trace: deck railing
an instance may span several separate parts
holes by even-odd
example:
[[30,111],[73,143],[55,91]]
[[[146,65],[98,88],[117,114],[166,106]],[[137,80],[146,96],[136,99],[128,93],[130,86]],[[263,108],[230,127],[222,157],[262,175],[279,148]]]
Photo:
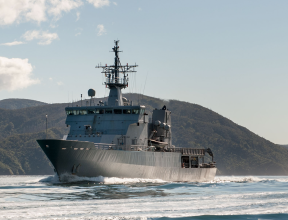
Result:
[[[107,150],[115,150],[134,151],[155,151],[155,147],[154,146],[136,145],[125,146],[125,145],[110,144],[104,143],[94,143],[96,149]],[[205,154],[205,149],[201,149],[185,148],[167,148],[160,151],[167,152],[171,152],[180,153],[183,155],[195,155],[204,156]]]

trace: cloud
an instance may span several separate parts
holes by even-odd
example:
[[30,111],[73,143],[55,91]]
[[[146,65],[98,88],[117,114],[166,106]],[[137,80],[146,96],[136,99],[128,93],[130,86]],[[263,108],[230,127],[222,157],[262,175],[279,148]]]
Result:
[[64,85],[64,83],[60,81],[56,83],[58,84],[56,85],[60,86]]
[[[14,23],[18,23],[28,21],[34,21],[40,23],[47,20],[47,15],[52,17],[54,20],[58,20],[61,16],[63,12],[68,12],[83,5],[82,0],[0,0],[0,25],[9,25]],[[98,5],[106,5],[100,0]],[[102,0],[105,2],[108,0]],[[97,2],[96,0],[93,2]]]
[[54,19],[58,20],[61,16],[62,12],[68,12],[72,10],[73,9],[80,7],[83,3],[81,0],[50,0],[51,7],[48,9],[48,13],[53,16],[54,16]]
[[100,36],[106,33],[106,28],[105,30],[104,25],[100,24],[97,26],[98,31],[97,35]]
[[138,10],[141,11],[143,9],[139,7]]
[[6,25],[13,24],[14,22],[18,23],[23,20],[28,21],[35,21],[39,23],[47,20],[45,11],[46,9],[45,0],[0,0],[0,25]]
[[77,18],[76,20],[77,22],[80,18],[80,12],[77,12],[76,14]]
[[28,59],[12,58],[11,59],[4,57],[0,57],[0,90],[7,90],[11,91],[26,88],[34,84],[40,83],[41,82],[37,79],[33,79],[31,78],[33,69],[32,64],[28,63]]
[[48,79],[52,81],[54,79],[51,77]]
[[117,2],[113,2],[114,5],[117,6]]
[[[56,21],[61,17],[63,12],[68,12],[74,9],[78,8],[83,5],[83,0],[0,0],[0,25],[10,25],[14,23],[17,23],[31,21],[37,22],[39,24],[42,22],[46,21],[51,18]],[[87,3],[93,4],[95,8],[99,8],[110,5],[110,0],[86,0]],[[114,5],[117,5],[117,2],[113,2]],[[78,13],[77,14],[77,20],[79,20]]]
[[43,45],[47,45],[52,43],[52,41],[59,38],[57,34],[58,33],[51,33],[43,31],[37,31],[35,30],[31,31],[27,31],[22,37],[28,41],[35,40],[33,39],[39,40],[38,44]]
[[10,42],[1,44],[1,45],[10,46],[18,45],[25,44],[24,42],[20,41],[12,41],[14,42]]
[[89,3],[94,5],[95,8],[99,8],[105,6],[109,6],[110,3],[109,0],[87,0],[88,3],[89,1]]

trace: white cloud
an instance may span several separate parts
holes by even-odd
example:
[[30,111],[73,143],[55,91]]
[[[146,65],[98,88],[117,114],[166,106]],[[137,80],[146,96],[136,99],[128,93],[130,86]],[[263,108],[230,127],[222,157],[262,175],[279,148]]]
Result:
[[48,9],[48,13],[51,15],[53,15],[56,20],[60,18],[63,11],[64,12],[68,12],[72,10],[73,9],[80,7],[83,3],[81,0],[50,0],[51,7]]
[[0,25],[6,25],[13,24],[14,22],[18,23],[23,20],[30,21],[30,20],[35,21],[39,23],[46,20],[45,10],[46,10],[45,0],[0,0]]
[[143,9],[139,7],[138,10],[141,11]]
[[[47,12],[54,20],[58,20],[61,16],[63,12],[68,12],[74,9],[79,7],[83,4],[82,0],[0,0],[0,25],[9,25],[14,23],[18,23],[28,21],[34,21],[40,23],[47,20]],[[103,4],[101,0],[99,4],[101,8]],[[102,0],[105,2],[108,0]],[[98,1],[93,0],[96,2]]]
[[109,6],[110,3],[109,0],[87,0],[88,3],[89,1],[89,3],[94,5],[95,8],[99,8],[105,6]]
[[10,46],[18,45],[25,44],[24,42],[20,41],[12,41],[14,42],[10,42],[1,44],[1,45]]
[[114,5],[117,6],[117,2],[113,2]]
[[76,20],[77,22],[80,18],[80,12],[77,12],[76,14],[77,18]]
[[[83,5],[83,0],[0,0],[0,25],[10,25],[14,23],[17,23],[31,21],[37,22],[39,24],[42,22],[46,21],[51,18],[55,21],[61,17],[63,12],[68,12],[74,9],[78,8]],[[88,3],[93,4],[95,8],[99,8],[110,5],[110,0],[86,0]],[[77,20],[79,20],[80,13],[77,12]],[[117,5],[117,2],[113,2],[114,5]]]
[[52,81],[54,79],[51,77],[48,79]]
[[106,33],[106,28],[105,30],[104,25],[100,24],[97,26],[98,31],[97,35],[100,36]]
[[60,81],[58,82],[57,83],[58,86],[64,85],[64,83]]
[[58,39],[58,37],[57,33],[51,33],[43,31],[38,31],[34,30],[32,31],[28,31],[23,35],[24,39],[26,39],[28,41],[35,40],[33,39],[39,40],[38,44],[42,45],[46,45],[51,44],[52,41],[56,39]]
[[33,79],[31,78],[33,69],[32,65],[28,62],[28,59],[12,58],[11,59],[4,57],[0,57],[0,90],[11,90],[9,91],[16,90],[26,88],[31,85],[36,84],[40,82],[38,79]]

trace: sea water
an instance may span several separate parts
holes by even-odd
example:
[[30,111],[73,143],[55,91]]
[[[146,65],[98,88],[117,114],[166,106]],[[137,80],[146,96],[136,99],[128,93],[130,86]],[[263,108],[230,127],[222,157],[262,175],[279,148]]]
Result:
[[59,176],[0,176],[0,219],[186,219],[197,219],[201,220],[208,219],[245,219],[250,220],[259,219],[288,219],[288,177],[257,176],[216,176],[214,181],[201,183],[191,182],[166,182],[162,180],[149,179],[107,178],[103,177],[89,178],[82,178],[74,176],[64,175],[59,183]]

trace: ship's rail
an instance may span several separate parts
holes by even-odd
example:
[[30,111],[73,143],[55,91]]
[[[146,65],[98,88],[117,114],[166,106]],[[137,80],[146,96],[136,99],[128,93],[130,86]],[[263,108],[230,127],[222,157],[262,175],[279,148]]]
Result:
[[205,154],[205,149],[201,149],[187,148],[169,148],[168,151],[171,152],[177,152],[182,154],[183,155],[195,155],[204,156]]
[[108,78],[107,76],[105,84],[120,84],[127,85],[128,83],[128,78],[118,78],[120,77],[112,78]]
[[180,153],[183,155],[189,155],[204,156],[205,154],[205,149],[184,148],[164,148],[160,150],[157,150],[154,146],[140,145],[132,145],[128,146],[122,145],[113,144],[101,143],[94,143],[96,149],[107,150],[115,150],[134,151],[152,151],[171,152]]
[[107,150],[116,150],[133,151],[147,151],[151,150],[151,148],[150,146],[140,145],[132,145],[128,146],[122,145],[111,144],[103,143],[94,143],[96,149]]

